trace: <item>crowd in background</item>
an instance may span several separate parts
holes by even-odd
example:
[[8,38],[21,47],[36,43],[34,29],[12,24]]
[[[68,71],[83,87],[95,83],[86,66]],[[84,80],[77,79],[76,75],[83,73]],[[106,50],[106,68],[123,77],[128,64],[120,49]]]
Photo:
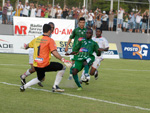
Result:
[[[117,30],[127,32],[125,31],[134,32],[140,32],[145,33],[146,30],[148,25],[149,10],[147,10],[143,13],[141,13],[141,9],[139,12],[129,12],[131,13],[125,12],[125,10],[124,9],[120,7],[121,8],[117,11],[108,11],[110,12],[103,11],[102,12],[100,8],[97,8],[95,11],[91,10],[88,11],[85,7],[81,7],[83,8],[81,9],[77,7],[68,8],[67,6],[64,6],[62,9],[59,4],[53,7],[52,6],[51,4],[47,5],[42,5],[31,3],[30,4],[28,3],[22,4],[21,0],[19,3],[19,5],[18,3],[14,9],[12,5],[11,6],[10,0],[8,0],[7,3],[4,4],[2,14],[2,23],[5,24],[12,24],[13,20],[13,16],[31,17],[44,18],[49,18],[68,19],[74,19],[75,21],[75,25],[77,28],[78,24],[77,25],[79,17],[83,17],[86,19],[86,23],[85,27],[89,28],[93,28],[93,29],[102,27],[101,28],[104,30],[108,30],[111,31],[116,30],[116,27],[118,28]],[[116,22],[117,24],[118,22],[118,26],[116,26]],[[117,17],[118,15],[118,20],[116,19]]]

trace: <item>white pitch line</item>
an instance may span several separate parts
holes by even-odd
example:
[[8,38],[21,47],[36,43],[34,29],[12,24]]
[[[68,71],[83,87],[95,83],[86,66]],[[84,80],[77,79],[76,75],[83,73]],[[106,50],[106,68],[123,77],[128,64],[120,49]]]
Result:
[[[139,109],[141,110],[150,111],[150,108],[144,108],[139,106],[135,106],[124,104],[119,103],[115,102],[113,102],[105,100],[98,99],[90,97],[83,96],[73,95],[75,94],[63,93],[59,93],[57,94],[67,95],[68,96],[80,98],[90,100],[101,102],[107,103],[120,106],[132,108]],[[31,87],[28,87],[31,89],[41,91],[48,92],[52,92],[52,91],[44,89],[40,89]],[[8,83],[6,82],[0,82],[2,84],[14,86],[19,86],[20,88],[20,85]]]
[[[102,68],[100,69],[107,70],[114,70],[119,71],[117,70],[124,71],[138,71],[149,72],[150,70],[142,70],[130,69],[119,69],[107,68]],[[31,65],[27,65],[17,64],[0,64],[0,65],[7,66],[29,66]]]

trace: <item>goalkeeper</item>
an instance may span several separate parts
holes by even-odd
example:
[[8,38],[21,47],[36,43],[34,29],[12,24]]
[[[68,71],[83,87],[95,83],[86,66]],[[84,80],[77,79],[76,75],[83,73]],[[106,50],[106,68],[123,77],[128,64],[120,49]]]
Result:
[[65,72],[66,67],[60,63],[56,62],[50,62],[51,57],[51,53],[58,59],[62,61],[66,66],[70,68],[72,65],[70,61],[66,60],[60,56],[61,55],[57,52],[57,48],[55,43],[53,39],[49,37],[51,33],[51,26],[48,24],[44,24],[43,29],[43,36],[40,36],[34,39],[28,44],[24,46],[25,49],[32,48],[34,48],[34,60],[33,65],[37,73],[37,78],[35,78],[30,81],[24,85],[20,87],[20,91],[26,91],[24,90],[32,85],[36,84],[40,82],[44,79],[45,75],[45,72],[56,71],[58,71],[54,84],[52,88],[52,91],[55,92],[63,92],[64,90],[65,89],[60,89],[59,86],[58,86],[61,81],[63,76]]
[[88,73],[89,69],[89,68],[92,64],[95,59],[94,55],[93,54],[94,51],[97,55],[98,56],[100,56],[101,52],[98,50],[99,48],[98,44],[91,39],[93,34],[93,30],[92,29],[88,29],[86,33],[86,38],[85,38],[80,41],[79,42],[74,48],[72,53],[68,54],[67,52],[66,55],[75,54],[77,54],[77,56],[75,60],[75,62],[72,67],[73,77],[75,81],[76,85],[77,83],[78,89],[76,90],[82,90],[82,87],[79,81],[77,73],[83,69],[84,67],[84,74],[87,80],[89,80],[90,77]]

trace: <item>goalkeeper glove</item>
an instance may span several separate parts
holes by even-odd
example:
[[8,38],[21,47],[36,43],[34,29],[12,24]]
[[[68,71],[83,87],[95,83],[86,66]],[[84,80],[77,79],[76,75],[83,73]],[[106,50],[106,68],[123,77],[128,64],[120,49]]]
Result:
[[63,57],[61,60],[69,69],[70,67],[71,69],[72,65],[71,61],[67,60],[66,61]]
[[24,43],[24,46],[21,47],[21,49],[26,49],[27,45],[27,44]]

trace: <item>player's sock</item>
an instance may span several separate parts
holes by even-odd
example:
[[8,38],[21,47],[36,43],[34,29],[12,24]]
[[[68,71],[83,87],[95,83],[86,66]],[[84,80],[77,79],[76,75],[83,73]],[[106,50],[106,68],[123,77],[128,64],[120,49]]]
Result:
[[71,67],[70,69],[70,73],[72,76],[72,68],[74,67]]
[[84,72],[85,70],[84,74],[88,74],[89,68],[89,66],[87,65],[84,66]]
[[24,85],[24,87],[25,89],[31,86],[40,82],[38,79],[39,78],[35,78],[29,81],[29,82]]
[[31,74],[29,71],[31,69],[28,69],[22,76],[23,80],[24,79]]
[[82,87],[79,81],[78,76],[79,75],[73,75],[74,80],[78,87]]
[[60,70],[62,71],[58,71],[58,73],[57,73],[55,81],[53,86],[54,88],[57,84],[57,87],[61,81],[63,76],[65,72],[65,70]]
[[84,78],[85,74],[84,76],[85,71],[84,69],[82,72],[81,79],[82,81],[85,77]]

